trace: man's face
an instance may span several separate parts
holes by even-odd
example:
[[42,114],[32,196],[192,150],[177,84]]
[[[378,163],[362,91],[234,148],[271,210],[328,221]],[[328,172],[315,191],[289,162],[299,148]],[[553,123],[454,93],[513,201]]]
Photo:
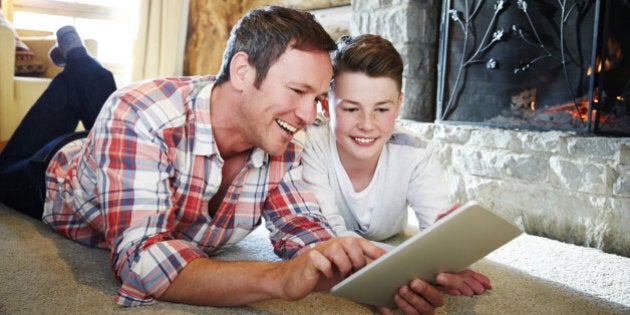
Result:
[[333,106],[334,110],[332,120],[338,151],[342,163],[377,162],[383,147],[391,136],[399,110],[402,96],[396,83],[393,79],[386,77],[370,77],[363,73],[343,72],[335,78]]
[[247,140],[253,145],[261,148],[273,156],[283,154],[295,133],[315,121],[318,100],[325,100],[332,74],[332,68],[329,53],[321,51],[305,51],[288,48],[286,52],[270,67],[267,75],[257,90],[252,84],[243,91],[245,115],[249,122],[245,126]]

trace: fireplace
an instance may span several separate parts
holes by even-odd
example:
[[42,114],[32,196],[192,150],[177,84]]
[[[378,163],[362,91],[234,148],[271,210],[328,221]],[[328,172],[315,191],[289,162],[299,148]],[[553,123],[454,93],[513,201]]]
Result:
[[514,0],[477,1],[471,0],[450,0],[443,3],[440,36],[437,105],[437,120],[446,123],[465,123],[510,128],[542,130],[562,130],[618,136],[630,136],[630,38],[626,31],[630,26],[630,0],[538,0],[534,1]]

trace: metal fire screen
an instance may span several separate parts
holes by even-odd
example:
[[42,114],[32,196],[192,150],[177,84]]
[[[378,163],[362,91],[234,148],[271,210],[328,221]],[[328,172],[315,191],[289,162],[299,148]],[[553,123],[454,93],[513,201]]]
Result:
[[438,75],[437,120],[441,122],[477,124],[500,127],[551,130],[568,130],[580,132],[624,136],[630,135],[630,36],[627,32],[630,27],[630,1],[626,0],[563,0],[510,1],[506,0],[483,1],[465,0],[448,0],[443,3],[440,39]]

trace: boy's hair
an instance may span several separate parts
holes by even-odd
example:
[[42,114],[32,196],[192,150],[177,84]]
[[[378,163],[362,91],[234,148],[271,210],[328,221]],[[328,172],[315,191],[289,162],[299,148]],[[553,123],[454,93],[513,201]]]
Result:
[[[392,79],[397,83],[399,90],[402,89],[403,61],[399,53],[393,46],[391,42],[377,35],[367,34],[356,36],[343,36],[337,42],[338,49],[331,54],[334,74],[333,78],[344,72],[359,72],[364,73],[370,77],[387,77]],[[334,86],[334,78],[332,84]]]
[[291,44],[291,48],[306,51],[319,51],[330,52],[336,49],[336,43],[316,20],[312,14],[304,11],[278,6],[268,6],[251,10],[238,21],[231,31],[223,57],[222,64],[216,83],[218,85],[228,80],[230,75],[229,70],[232,57],[240,50],[248,54],[249,63],[255,67],[257,72],[255,87],[258,88],[266,76],[270,67],[287,49]]

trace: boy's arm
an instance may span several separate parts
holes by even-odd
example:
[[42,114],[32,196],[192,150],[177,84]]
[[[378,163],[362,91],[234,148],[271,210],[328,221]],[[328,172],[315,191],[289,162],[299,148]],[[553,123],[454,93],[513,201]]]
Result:
[[[302,160],[304,181],[315,196],[323,213],[336,235],[343,236],[350,232],[346,227],[346,223],[337,206],[335,198],[335,193],[332,187],[337,184],[329,176],[329,169],[333,163],[327,137],[328,133],[322,132],[321,128],[329,128],[326,124],[322,127],[307,127],[307,136]],[[313,130],[308,129],[313,128]]]

